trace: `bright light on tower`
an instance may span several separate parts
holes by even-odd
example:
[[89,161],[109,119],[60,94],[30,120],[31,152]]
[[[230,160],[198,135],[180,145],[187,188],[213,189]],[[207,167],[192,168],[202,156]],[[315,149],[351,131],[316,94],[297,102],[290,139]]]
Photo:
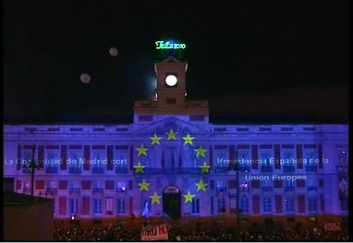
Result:
[[177,77],[174,75],[168,75],[165,79],[166,84],[171,87],[176,85],[178,81]]

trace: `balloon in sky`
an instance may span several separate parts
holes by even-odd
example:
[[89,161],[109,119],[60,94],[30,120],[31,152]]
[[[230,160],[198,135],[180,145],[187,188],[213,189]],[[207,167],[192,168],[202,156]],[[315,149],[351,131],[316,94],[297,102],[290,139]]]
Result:
[[118,55],[118,51],[117,48],[113,47],[112,46],[109,50],[109,54],[112,56],[117,56]]
[[86,73],[83,73],[80,75],[80,79],[82,83],[86,84],[90,83],[91,79],[90,75]]

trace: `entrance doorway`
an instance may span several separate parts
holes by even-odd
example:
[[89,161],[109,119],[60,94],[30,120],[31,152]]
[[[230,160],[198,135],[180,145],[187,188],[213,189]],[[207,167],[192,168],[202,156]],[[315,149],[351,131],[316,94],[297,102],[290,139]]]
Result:
[[173,219],[179,219],[181,216],[181,195],[180,191],[177,187],[173,186],[169,186],[164,190],[163,195],[163,212]]

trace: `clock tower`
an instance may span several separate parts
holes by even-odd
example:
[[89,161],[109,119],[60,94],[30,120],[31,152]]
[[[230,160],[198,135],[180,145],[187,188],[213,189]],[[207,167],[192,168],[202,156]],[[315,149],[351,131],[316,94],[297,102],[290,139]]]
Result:
[[193,116],[204,117],[204,121],[208,120],[208,101],[195,101],[187,100],[186,91],[186,73],[188,68],[188,64],[173,57],[170,57],[160,62],[155,64],[154,69],[157,79],[157,87],[155,99],[147,101],[135,101],[134,107],[135,119],[140,115],[166,115],[189,116]]

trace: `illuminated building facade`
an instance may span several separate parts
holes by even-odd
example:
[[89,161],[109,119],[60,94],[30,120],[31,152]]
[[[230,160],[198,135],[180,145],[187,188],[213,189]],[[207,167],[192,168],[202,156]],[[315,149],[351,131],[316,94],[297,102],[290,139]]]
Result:
[[124,125],[4,125],[4,160],[5,176],[14,178],[16,192],[29,194],[31,190],[31,172],[25,165],[33,159],[37,162],[34,179],[34,194],[55,199],[55,218],[69,218],[77,214],[80,218],[121,217],[134,215],[182,217],[195,216],[214,216],[239,212],[244,215],[296,216],[305,215],[348,215],[348,126],[344,124],[326,125],[299,124],[267,125],[217,125],[209,122],[208,101],[188,101],[186,94],[186,80],[187,64],[173,58],[169,58],[155,65],[155,71],[158,82],[155,100],[135,102],[133,124]]

